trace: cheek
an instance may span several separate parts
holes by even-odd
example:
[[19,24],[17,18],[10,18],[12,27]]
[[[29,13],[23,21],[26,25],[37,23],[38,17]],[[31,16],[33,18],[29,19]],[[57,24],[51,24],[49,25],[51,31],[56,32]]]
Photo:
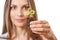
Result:
[[27,10],[23,9],[22,11],[25,17],[27,16]]
[[12,11],[11,10],[10,15],[11,21],[13,22],[15,18],[15,13]]

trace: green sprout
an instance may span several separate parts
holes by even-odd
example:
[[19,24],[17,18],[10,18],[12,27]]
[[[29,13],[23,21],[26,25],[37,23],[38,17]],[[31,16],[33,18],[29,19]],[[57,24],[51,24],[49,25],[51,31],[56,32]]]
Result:
[[29,8],[27,12],[27,15],[35,14],[35,11],[33,9]]

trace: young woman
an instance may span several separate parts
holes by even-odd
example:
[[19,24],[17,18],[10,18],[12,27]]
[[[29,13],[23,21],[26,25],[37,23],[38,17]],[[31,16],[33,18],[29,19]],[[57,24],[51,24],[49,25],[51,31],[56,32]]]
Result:
[[[37,14],[36,14],[35,4],[34,4],[34,0],[6,0],[6,2],[5,2],[5,9],[4,9],[4,24],[3,24],[3,32],[2,32],[2,37],[0,37],[0,40],[56,40],[56,37],[54,36],[53,32],[52,32],[48,22],[44,20],[41,20],[39,21],[37,20]],[[33,15],[33,17],[28,19],[28,17],[26,13],[28,9],[30,8],[32,9],[35,10],[35,14]],[[27,19],[28,19],[28,20]],[[30,24],[29,23],[30,23]],[[29,25],[28,24],[29,24]]]

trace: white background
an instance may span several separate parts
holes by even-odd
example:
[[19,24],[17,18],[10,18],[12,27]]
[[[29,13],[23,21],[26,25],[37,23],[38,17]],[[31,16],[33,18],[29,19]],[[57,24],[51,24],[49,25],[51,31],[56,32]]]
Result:
[[[58,40],[60,40],[60,30],[59,32],[60,28],[60,14],[59,16],[60,12],[60,0],[35,0],[36,7],[38,15],[38,19],[41,20],[47,20],[49,23],[54,33]],[[3,13],[5,0],[0,0],[0,35],[1,35],[3,23],[3,15],[4,11]]]

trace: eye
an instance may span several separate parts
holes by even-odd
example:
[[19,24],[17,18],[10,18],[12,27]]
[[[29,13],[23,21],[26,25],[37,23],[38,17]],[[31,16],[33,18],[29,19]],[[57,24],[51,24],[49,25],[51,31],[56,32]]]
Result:
[[12,8],[10,9],[15,10],[17,8],[16,5],[14,5],[10,7]]
[[24,6],[23,9],[28,10],[29,6]]

